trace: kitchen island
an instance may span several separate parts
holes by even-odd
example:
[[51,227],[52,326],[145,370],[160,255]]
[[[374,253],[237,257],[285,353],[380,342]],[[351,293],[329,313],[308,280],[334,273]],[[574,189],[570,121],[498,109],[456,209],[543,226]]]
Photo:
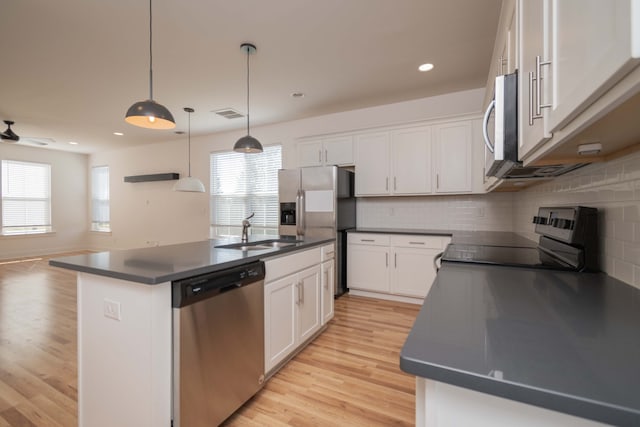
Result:
[[460,425],[491,426],[561,426],[594,426],[603,423],[625,426],[640,426],[640,290],[600,273],[579,273],[444,262],[401,351],[400,369],[417,376],[416,426]]
[[[170,426],[172,422],[172,350],[173,342],[172,319],[172,281],[215,272],[257,261],[309,250],[320,252],[319,246],[331,243],[334,239],[305,239],[300,241],[284,237],[278,239],[291,244],[265,249],[242,250],[237,248],[220,248],[221,245],[238,244],[237,240],[213,240],[156,247],[95,253],[52,259],[50,265],[77,271],[78,337],[78,413],[79,426]],[[214,328],[225,325],[209,325]]]

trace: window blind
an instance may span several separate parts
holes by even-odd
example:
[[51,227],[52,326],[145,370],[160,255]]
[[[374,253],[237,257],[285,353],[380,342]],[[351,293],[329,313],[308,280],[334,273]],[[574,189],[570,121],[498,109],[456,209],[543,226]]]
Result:
[[51,230],[51,168],[49,164],[27,162],[8,160],[2,160],[1,166],[2,172],[2,234],[25,234],[46,232]]
[[255,216],[251,220],[251,233],[271,235],[278,233],[278,180],[277,171],[282,168],[281,151],[281,145],[265,147],[263,152],[259,154],[248,154],[232,152],[211,153],[210,161],[211,216],[210,220],[212,236],[240,235],[242,220],[255,212]]
[[91,223],[91,231],[107,232],[111,231],[110,224],[110,204],[109,181],[109,166],[97,166],[92,168],[91,173],[91,192],[92,196]]

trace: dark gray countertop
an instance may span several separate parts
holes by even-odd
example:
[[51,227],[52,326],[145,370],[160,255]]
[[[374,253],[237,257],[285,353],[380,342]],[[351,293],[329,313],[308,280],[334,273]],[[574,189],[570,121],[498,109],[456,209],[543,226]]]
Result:
[[401,234],[447,236],[452,236],[452,243],[465,244],[479,244],[493,246],[507,246],[530,247],[536,247],[538,243],[518,234],[511,232],[485,231],[456,230],[436,229],[407,229],[385,228],[359,228],[348,231],[355,233]]
[[411,374],[526,403],[615,425],[640,426],[640,290],[601,273],[579,273],[444,262],[401,352],[400,368]]
[[[317,238],[307,238],[294,245],[281,248],[245,251],[230,249],[216,248],[215,246],[239,242],[239,238],[222,240],[209,240],[197,242],[145,248],[94,253],[51,259],[48,264],[58,267],[145,284],[156,284],[176,280],[229,268],[284,253],[309,248],[333,241],[335,239]],[[267,236],[258,238],[254,236],[253,241],[272,239],[295,239],[292,237]]]

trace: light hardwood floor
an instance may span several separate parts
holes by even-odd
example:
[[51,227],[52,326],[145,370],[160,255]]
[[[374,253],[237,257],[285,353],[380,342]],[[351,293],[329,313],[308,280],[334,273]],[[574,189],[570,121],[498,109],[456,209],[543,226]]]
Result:
[[[398,370],[399,352],[420,306],[355,297],[346,295],[336,300],[336,315],[325,332],[270,379],[261,391],[226,422],[225,426],[410,426],[414,424],[414,378]],[[76,273],[48,266],[48,258],[43,257],[12,263],[0,263],[0,426],[57,426],[72,427],[77,425]]]

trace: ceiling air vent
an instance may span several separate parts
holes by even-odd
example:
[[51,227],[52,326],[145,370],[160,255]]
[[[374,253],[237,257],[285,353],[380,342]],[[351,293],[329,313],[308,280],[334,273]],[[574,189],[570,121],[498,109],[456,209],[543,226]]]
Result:
[[213,112],[218,115],[228,119],[232,119],[244,117],[244,115],[237,111],[231,108],[220,109],[222,110],[213,111]]

